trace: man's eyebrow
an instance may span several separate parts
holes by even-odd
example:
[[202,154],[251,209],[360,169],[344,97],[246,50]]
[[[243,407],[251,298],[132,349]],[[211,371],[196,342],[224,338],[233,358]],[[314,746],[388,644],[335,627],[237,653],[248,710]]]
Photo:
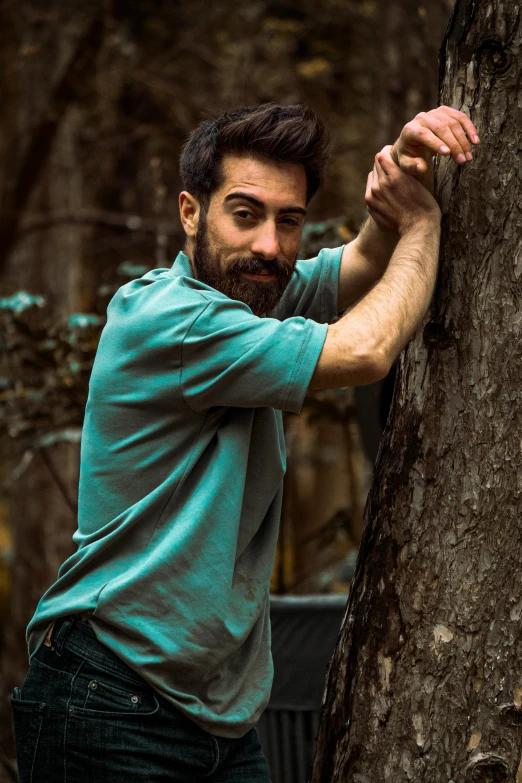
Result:
[[[266,207],[265,203],[261,200],[249,194],[242,192],[234,192],[229,194],[225,197],[224,202],[228,202],[237,199],[246,201],[261,209],[265,209]],[[300,206],[295,206],[291,205],[291,206],[282,207],[278,212],[278,214],[282,214],[297,213],[306,216],[307,210]]]

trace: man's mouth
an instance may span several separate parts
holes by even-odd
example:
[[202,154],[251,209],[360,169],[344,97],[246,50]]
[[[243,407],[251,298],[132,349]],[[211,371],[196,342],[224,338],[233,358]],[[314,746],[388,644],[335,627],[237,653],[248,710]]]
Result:
[[254,274],[250,273],[242,272],[241,275],[247,279],[264,282],[269,282],[273,281],[277,279],[277,275],[274,274],[267,270],[259,273]]

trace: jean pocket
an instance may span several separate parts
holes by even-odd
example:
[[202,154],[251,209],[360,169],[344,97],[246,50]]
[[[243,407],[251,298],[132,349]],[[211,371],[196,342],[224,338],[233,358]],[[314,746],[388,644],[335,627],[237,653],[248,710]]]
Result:
[[129,679],[93,663],[91,660],[85,660],[75,678],[69,705],[69,714],[88,717],[141,716],[155,714],[159,709],[160,705],[153,689],[143,680]]
[[46,703],[21,699],[21,691],[17,686],[9,698],[12,711],[19,779],[20,783],[31,783],[33,779],[33,773]]

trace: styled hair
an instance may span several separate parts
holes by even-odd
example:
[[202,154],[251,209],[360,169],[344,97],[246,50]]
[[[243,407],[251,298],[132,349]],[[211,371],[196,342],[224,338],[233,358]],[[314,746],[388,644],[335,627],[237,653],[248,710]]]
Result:
[[214,119],[202,122],[190,135],[182,151],[180,162],[180,171],[183,187],[207,207],[211,194],[220,186],[222,179],[222,159],[227,154],[248,154],[261,156],[280,162],[302,164],[305,170],[307,183],[307,203],[311,199],[323,182],[329,155],[330,143],[327,128],[311,108],[301,104],[285,106],[269,103],[253,107],[242,107],[227,111]]

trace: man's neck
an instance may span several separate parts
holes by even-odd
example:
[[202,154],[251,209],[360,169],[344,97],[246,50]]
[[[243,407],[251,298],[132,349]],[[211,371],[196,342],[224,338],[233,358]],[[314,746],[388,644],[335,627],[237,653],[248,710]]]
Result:
[[194,245],[193,241],[187,240],[183,249],[183,253],[186,255],[189,260],[192,272],[194,279],[198,279],[197,273],[193,259],[193,255]]

